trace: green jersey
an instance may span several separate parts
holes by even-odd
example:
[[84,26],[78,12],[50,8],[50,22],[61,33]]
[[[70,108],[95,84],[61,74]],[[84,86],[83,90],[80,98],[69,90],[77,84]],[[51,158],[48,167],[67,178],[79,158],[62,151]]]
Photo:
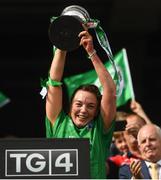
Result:
[[75,126],[71,118],[66,114],[65,114],[62,110],[53,126],[52,126],[50,122],[46,117],[46,136],[49,138],[89,138],[90,146],[90,170],[91,178],[96,179],[105,179],[106,177],[106,169],[105,162],[109,154],[109,150],[112,138],[114,127],[114,120],[111,127],[108,131],[108,132],[104,133],[103,126],[103,121],[101,117],[100,116],[95,119],[83,128],[79,128]]

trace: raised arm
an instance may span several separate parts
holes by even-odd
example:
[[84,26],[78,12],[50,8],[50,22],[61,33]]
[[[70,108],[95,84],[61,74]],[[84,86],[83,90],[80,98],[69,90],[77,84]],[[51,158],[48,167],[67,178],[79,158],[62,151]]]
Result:
[[79,34],[79,37],[81,37],[80,45],[82,45],[86,51],[89,56],[97,74],[103,89],[102,96],[100,111],[103,118],[104,124],[104,126],[106,130],[110,127],[111,123],[115,116],[116,110],[116,87],[114,82],[111,76],[98,56],[94,48],[93,43],[92,36],[87,32],[89,31],[84,31]]
[[[46,114],[51,123],[54,124],[55,121],[58,115],[62,108],[62,87],[60,86],[53,86],[49,85],[48,87],[48,91],[46,99]],[[50,74],[50,79],[54,81],[60,82],[62,79],[63,74],[64,70],[65,60],[66,56],[66,52],[58,49],[55,52],[55,54],[53,60],[51,64],[50,71],[49,76]]]
[[130,106],[131,110],[135,113],[139,115],[141,117],[147,122],[145,123],[153,123],[151,121],[143,109],[140,103],[139,104],[136,100],[132,100]]

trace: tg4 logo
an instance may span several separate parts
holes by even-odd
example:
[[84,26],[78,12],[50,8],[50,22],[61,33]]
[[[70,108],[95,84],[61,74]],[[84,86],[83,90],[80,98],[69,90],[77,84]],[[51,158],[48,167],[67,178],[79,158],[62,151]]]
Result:
[[11,177],[14,176],[39,176],[37,175],[44,176],[78,176],[78,149],[35,149],[29,150],[31,149],[21,150],[18,149],[10,150],[9,149],[5,151],[5,176]]

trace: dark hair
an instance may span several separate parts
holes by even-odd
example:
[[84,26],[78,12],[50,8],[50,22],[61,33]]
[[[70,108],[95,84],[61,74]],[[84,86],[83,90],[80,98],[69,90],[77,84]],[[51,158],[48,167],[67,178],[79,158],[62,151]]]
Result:
[[127,117],[127,118],[130,117],[135,116],[139,118],[138,123],[141,123],[142,126],[146,124],[147,124],[144,118],[143,118],[139,115],[136,113],[130,113]]
[[71,104],[72,102],[72,101],[77,91],[80,90],[86,91],[92,93],[96,96],[98,103],[98,107],[99,107],[101,100],[102,96],[97,86],[93,84],[84,84],[86,85],[82,85],[77,88],[76,88],[71,97]]

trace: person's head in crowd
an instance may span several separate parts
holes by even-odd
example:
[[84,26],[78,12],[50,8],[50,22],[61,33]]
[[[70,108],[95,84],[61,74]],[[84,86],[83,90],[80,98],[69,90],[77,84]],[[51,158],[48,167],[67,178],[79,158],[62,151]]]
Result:
[[151,162],[155,162],[154,163],[160,160],[161,160],[161,128],[158,126],[154,124],[148,124],[146,125],[145,125],[139,130],[137,138],[138,138],[138,144],[141,154],[143,158],[144,159]]
[[127,154],[129,149],[127,145],[126,140],[125,140],[123,131],[117,131],[113,133],[113,141],[116,147],[119,151],[119,152],[123,154]]
[[133,154],[137,155],[135,156],[140,156],[140,153],[138,148],[137,135],[139,130],[142,126],[146,124],[146,121],[141,117],[135,113],[131,113],[121,112],[122,111],[118,112],[117,111],[116,116],[117,120],[121,121],[122,120],[126,121],[126,123],[124,129],[124,137],[130,152]]
[[129,114],[126,118],[127,123],[126,126],[124,134],[124,136],[128,145],[130,152],[137,151],[138,151],[138,147],[137,136],[139,129],[146,124],[145,120],[139,116],[135,114]]

